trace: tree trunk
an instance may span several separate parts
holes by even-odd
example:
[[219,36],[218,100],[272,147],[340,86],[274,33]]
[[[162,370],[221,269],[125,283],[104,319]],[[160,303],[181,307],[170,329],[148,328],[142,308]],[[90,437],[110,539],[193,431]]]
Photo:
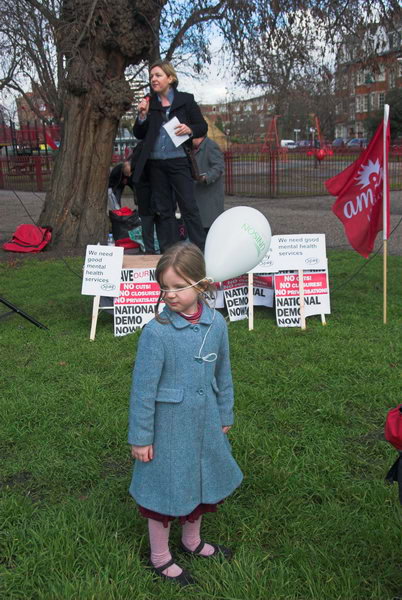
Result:
[[52,177],[51,188],[47,195],[40,219],[40,225],[50,225],[53,229],[53,245],[60,247],[80,247],[105,241],[108,227],[107,202],[107,187],[113,147],[119,120],[132,103],[133,94],[124,76],[125,69],[128,64],[138,64],[147,58],[151,49],[156,47],[154,23],[158,24],[159,14],[166,1],[135,0],[118,0],[114,3],[96,2],[92,0],[63,0],[62,24],[59,28],[59,51],[63,56],[67,66],[65,80],[61,82],[63,97],[62,138]]
[[107,186],[114,141],[118,124],[118,119],[100,115],[93,111],[96,104],[95,93],[92,91],[79,97],[71,95],[66,102],[65,116],[63,125],[64,133],[61,147],[55,163],[50,190],[47,194],[45,204],[40,217],[40,225],[52,224],[53,229],[53,244],[57,246],[79,247],[106,241],[108,225],[107,206]]

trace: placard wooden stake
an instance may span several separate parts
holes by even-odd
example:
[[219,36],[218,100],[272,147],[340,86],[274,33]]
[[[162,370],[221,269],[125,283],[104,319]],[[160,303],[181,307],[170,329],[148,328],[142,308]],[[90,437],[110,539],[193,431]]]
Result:
[[114,304],[107,306],[100,306],[100,296],[94,296],[92,314],[91,328],[90,335],[90,341],[94,341],[96,334],[97,322],[100,310],[106,310],[114,314]]
[[305,305],[304,294],[304,281],[303,270],[299,268],[298,272],[299,282],[299,291],[300,311],[301,329],[304,330],[306,329]]
[[253,280],[253,273],[249,272],[251,273],[248,273],[248,329],[253,331],[254,327],[254,307]]
[[95,340],[97,321],[99,312],[100,296],[98,295],[99,296],[94,296],[93,302],[92,317],[90,335],[90,340],[93,341]]

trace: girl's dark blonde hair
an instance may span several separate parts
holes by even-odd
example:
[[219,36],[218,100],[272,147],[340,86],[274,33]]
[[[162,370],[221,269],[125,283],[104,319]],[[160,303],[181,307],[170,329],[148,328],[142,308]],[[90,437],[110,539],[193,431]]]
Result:
[[[200,249],[194,244],[187,242],[179,242],[169,248],[161,257],[156,268],[155,277],[160,287],[164,289],[163,275],[168,268],[172,267],[174,271],[190,285],[194,282],[200,282],[193,288],[199,292],[200,300],[206,303],[205,292],[215,296],[216,292],[216,288],[206,278],[206,270],[204,257]],[[161,318],[158,311],[159,305],[163,298],[164,293],[161,291],[155,310],[155,319],[162,323],[169,323]]]
[[162,69],[167,76],[171,76],[172,77],[172,81],[171,86],[175,88],[177,88],[178,84],[178,77],[175,70],[173,66],[170,62],[166,61],[159,60],[157,61],[156,61],[151,65],[149,69],[149,73],[151,73],[152,69],[156,67],[158,67]]

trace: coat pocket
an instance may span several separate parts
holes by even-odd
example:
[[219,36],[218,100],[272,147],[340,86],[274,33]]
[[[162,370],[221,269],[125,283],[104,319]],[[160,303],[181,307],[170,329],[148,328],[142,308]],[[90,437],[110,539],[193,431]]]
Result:
[[216,378],[214,378],[211,382],[212,389],[213,389],[216,394],[219,394],[219,388],[216,381]]
[[161,388],[158,392],[156,398],[156,402],[167,403],[179,403],[183,401],[184,393],[184,389],[177,389]]

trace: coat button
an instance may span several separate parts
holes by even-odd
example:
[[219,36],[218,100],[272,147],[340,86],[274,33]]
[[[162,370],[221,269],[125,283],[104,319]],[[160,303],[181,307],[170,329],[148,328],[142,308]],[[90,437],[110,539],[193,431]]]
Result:
[[194,357],[194,360],[199,363],[202,363],[203,361],[201,357]]
[[202,396],[203,394],[204,396],[204,391],[203,389],[199,389],[197,393]]
[[194,331],[197,332],[198,332],[200,328],[198,327],[200,326],[195,325],[193,328]]

